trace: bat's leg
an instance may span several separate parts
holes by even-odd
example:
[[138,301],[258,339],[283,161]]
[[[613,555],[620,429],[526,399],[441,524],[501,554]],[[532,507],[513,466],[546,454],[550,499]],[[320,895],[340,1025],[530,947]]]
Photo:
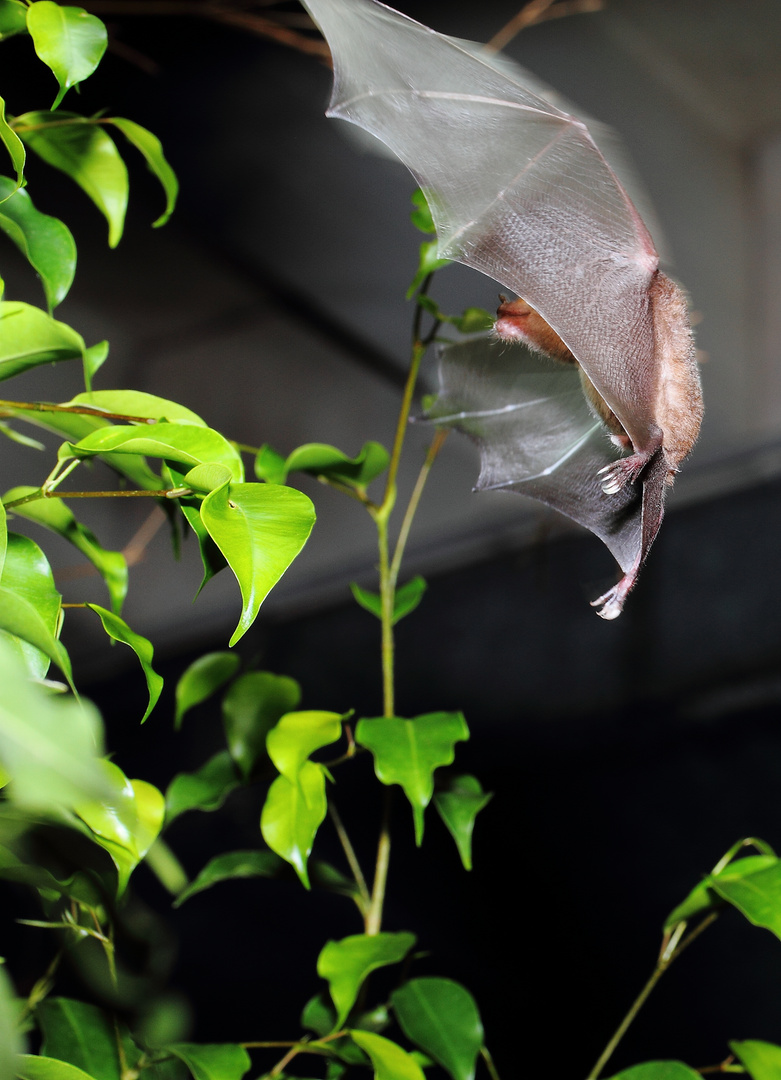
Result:
[[662,446],[662,431],[655,427],[646,447],[628,456],[621,458],[599,470],[598,475],[601,479],[602,490],[606,494],[615,494],[628,483],[634,482],[643,471],[661,450]]
[[651,458],[643,479],[641,547],[638,556],[619,582],[610,590],[591,604],[598,609],[597,614],[607,620],[615,619],[621,614],[626,598],[633,587],[661,525],[664,512],[664,498],[670,466],[661,447]]

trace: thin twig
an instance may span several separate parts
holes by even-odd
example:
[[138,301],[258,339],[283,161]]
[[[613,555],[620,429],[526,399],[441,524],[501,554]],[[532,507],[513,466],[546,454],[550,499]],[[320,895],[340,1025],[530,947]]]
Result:
[[491,1080],[500,1080],[499,1075],[494,1063],[491,1055],[486,1046],[482,1046],[480,1050],[480,1054],[484,1061]]
[[391,788],[385,787],[383,794],[383,815],[377,849],[374,879],[370,906],[365,921],[365,934],[372,936],[378,934],[381,928],[385,895],[387,883],[391,845],[390,822],[393,792]]
[[500,51],[520,32],[530,26],[549,19],[577,14],[594,12],[602,9],[604,0],[565,0],[557,5],[554,0],[532,0],[524,5],[514,17],[505,24],[485,45],[484,50],[492,53]]
[[335,828],[358,889],[364,902],[367,906],[370,904],[371,898],[365,879],[351,842],[342,822],[339,814],[332,800],[328,799],[328,811]]
[[409,500],[398,536],[390,569],[390,574],[394,589],[396,583],[405,547],[407,542],[413,519],[417,510],[424,488],[434,462],[449,433],[446,428],[439,428],[436,432],[418,476],[415,486]]
[[[158,420],[154,418],[142,417],[113,412],[101,408],[82,405],[74,405],[43,402],[23,402],[0,399],[0,415],[14,416],[18,411],[41,412],[68,413],[88,415],[109,420],[118,420],[143,424],[156,424]],[[16,130],[28,130],[28,127],[21,127]],[[63,120],[62,124],[72,123]]]

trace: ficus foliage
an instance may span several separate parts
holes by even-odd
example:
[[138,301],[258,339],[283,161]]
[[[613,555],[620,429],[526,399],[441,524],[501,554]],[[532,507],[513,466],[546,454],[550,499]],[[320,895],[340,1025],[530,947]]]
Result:
[[[309,1074],[419,1080],[426,1074],[471,1080],[480,1069],[497,1080],[477,1005],[467,989],[451,979],[416,974],[416,935],[382,925],[388,866],[388,822],[380,824],[374,880],[367,881],[329,794],[359,754],[370,755],[379,785],[404,792],[418,846],[431,805],[449,830],[464,869],[471,869],[474,821],[490,799],[477,778],[453,768],[456,746],[470,735],[461,712],[440,711],[405,719],[394,714],[393,626],[424,600],[425,582],[418,576],[398,585],[404,545],[418,498],[443,439],[436,434],[394,546],[388,540],[399,458],[416,374],[423,351],[444,324],[469,334],[487,325],[484,312],[445,317],[425,294],[426,281],[441,263],[430,238],[423,243],[411,293],[419,292],[409,381],[392,450],[369,441],[355,457],[315,441],[285,455],[263,443],[251,453],[179,403],[129,389],[92,389],[97,374],[106,382],[107,342],[90,343],[52,314],[72,286],[77,248],[66,223],[39,211],[24,178],[27,154],[36,155],[82,188],[105,219],[111,247],[121,240],[128,198],[127,149],[138,152],[161,185],[164,208],[154,225],[163,225],[176,205],[177,182],[157,137],[131,120],[106,114],[87,116],[59,107],[98,68],[107,44],[103,22],[80,8],[44,1],[0,0],[0,37],[29,36],[30,63],[43,63],[53,76],[51,107],[10,116],[0,99],[0,132],[7,175],[0,177],[0,229],[36,271],[42,285],[42,307],[4,298],[0,302],[0,379],[7,380],[42,364],[80,362],[85,390],[65,403],[0,401],[1,435],[43,450],[30,431],[45,430],[62,441],[54,459],[42,464],[40,486],[9,486],[0,506],[0,880],[28,887],[39,900],[40,918],[29,923],[52,931],[51,962],[25,1000],[16,996],[12,972],[0,967],[0,1080],[180,1080],[239,1080],[253,1068],[269,1076]],[[239,1045],[157,1040],[128,1026],[101,998],[82,1002],[57,992],[58,965],[77,949],[95,949],[108,986],[120,979],[114,924],[144,861],[178,905],[229,880],[291,876],[305,889],[328,890],[354,904],[357,933],[324,943],[316,967],[323,989],[302,1006],[302,1035],[281,1054],[271,1032],[260,1031],[256,1042]],[[110,734],[95,707],[79,695],[60,632],[67,616],[43,547],[14,526],[32,522],[43,545],[51,532],[65,539],[92,564],[105,583],[107,604],[85,603],[111,639],[134,651],[149,693],[143,723],[158,704],[162,686],[151,643],[122,619],[129,574],[122,554],[108,549],[74,513],[61,483],[98,457],[117,475],[118,488],[159,502],[198,540],[204,581],[228,568],[238,581],[238,623],[226,649],[199,657],[176,685],[174,724],[181,727],[191,709],[211,699],[222,726],[223,746],[196,769],[173,775],[165,793],[142,778],[129,778],[111,753]],[[362,504],[377,527],[380,575],[378,593],[354,586],[355,600],[381,623],[385,715],[355,718],[326,708],[302,710],[299,684],[283,674],[244,668],[231,648],[250,628],[265,598],[307,542],[316,518],[311,500],[288,481],[307,472]],[[656,978],[725,903],[781,938],[781,862],[767,845],[752,840],[758,854],[744,855],[739,843],[666,919]],[[218,811],[232,791],[255,785],[264,792],[256,848],[224,851],[188,880],[164,835],[183,814]],[[762,1080],[779,1077],[781,1048],[759,1041],[731,1042],[734,1071]],[[636,1065],[613,1080],[684,1080],[700,1075],[684,1063],[659,1061]],[[68,869],[36,840],[43,829],[77,839],[88,856]],[[344,850],[343,870],[313,857],[319,830],[330,811]],[[394,989],[377,999],[371,974],[389,968]],[[424,202],[417,198],[414,222],[424,233],[433,232]],[[600,1076],[615,1043],[614,1038],[589,1078]],[[424,316],[434,324],[425,338],[420,331]]]

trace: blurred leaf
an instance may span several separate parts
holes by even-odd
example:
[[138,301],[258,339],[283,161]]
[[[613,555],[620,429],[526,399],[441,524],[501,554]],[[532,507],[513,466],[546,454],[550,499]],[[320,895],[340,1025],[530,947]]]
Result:
[[133,1058],[137,1053],[124,1026],[115,1027],[115,1020],[97,1006],[73,999],[48,997],[36,1007],[35,1017],[43,1038],[42,1051],[45,1056],[64,1060],[99,1080],[122,1080],[117,1041],[118,1033],[125,1051]]
[[94,1078],[77,1067],[66,1062],[42,1056],[21,1055],[14,1076],[19,1080],[101,1080],[101,1078]]
[[718,877],[726,882],[735,880],[776,865],[778,861],[775,856],[762,854],[740,858],[727,863],[719,873],[706,876],[670,914],[665,921],[663,928],[665,932],[671,930],[678,922],[690,920],[697,915],[720,906],[724,900],[713,887],[713,880]]
[[41,309],[16,301],[0,301],[0,380],[8,379],[34,367],[44,364],[82,358],[86,346],[81,336],[67,325],[54,319]]
[[729,1045],[730,1049],[738,1058],[745,1067],[752,1080],[777,1080],[781,1075],[781,1047],[763,1041],[753,1040],[731,1041]]
[[220,807],[229,793],[239,786],[239,781],[232,759],[227,751],[220,751],[193,774],[182,773],[175,776],[166,791],[166,826],[170,824],[179,815],[190,810],[212,811]]
[[282,716],[274,727],[269,731],[266,742],[267,752],[275,766],[291,783],[295,783],[303,766],[313,752],[340,739],[342,715],[335,713],[311,710],[288,713]]
[[434,795],[434,804],[446,826],[455,840],[463,866],[467,871],[472,869],[471,845],[473,828],[476,816],[487,804],[492,797],[492,793],[484,793],[478,779],[469,775],[458,775],[447,778],[447,785]]
[[2,965],[0,965],[0,1077],[14,1078],[17,1074],[17,1055],[23,1054],[26,1048],[25,1041],[18,1024],[18,1011],[13,987]]
[[[52,497],[40,499],[15,507],[12,513],[44,526],[70,542],[93,564],[104,579],[110,595],[112,610],[119,616],[128,586],[128,570],[126,561],[121,552],[105,550],[88,527],[78,522],[64,500]],[[30,487],[18,487],[12,489],[3,496],[3,501],[8,502],[26,496],[37,489]]]
[[316,443],[306,444],[292,451],[285,463],[286,473],[301,471],[317,476],[324,476],[351,486],[363,489],[386,470],[389,460],[389,454],[383,446],[376,442],[366,442],[356,458],[351,458],[331,445]]
[[205,701],[231,678],[237,671],[241,661],[239,656],[225,651],[206,654],[196,659],[183,673],[176,685],[175,698],[176,702],[175,727],[179,729],[183,718],[187,711]]
[[95,841],[108,852],[118,871],[118,895],[122,896],[132,872],[145,855],[159,834],[165,814],[165,802],[161,792],[154,786],[142,780],[129,780],[118,766],[105,759],[102,764],[111,792],[110,796],[83,802],[74,807],[75,812],[94,834]]
[[16,190],[16,185],[8,178],[0,176],[0,227],[19,249],[40,277],[44,290],[49,311],[58,305],[67,295],[74,277],[76,265],[76,246],[71,232],[63,222],[56,218],[38,211],[26,191],[22,189]]
[[7,517],[4,504],[0,500],[0,581],[2,577],[7,549],[8,540],[7,523]]
[[496,320],[496,315],[481,308],[471,307],[464,310],[462,314],[450,320],[461,333],[468,334],[482,333],[491,331]]
[[108,452],[158,457],[186,466],[188,470],[199,464],[216,462],[227,465],[233,477],[240,480],[244,472],[240,457],[231,443],[215,430],[193,423],[169,423],[164,421],[153,425],[113,425],[95,430],[75,444],[69,443],[60,454],[61,459],[72,457],[85,457]]
[[7,792],[16,803],[34,810],[72,806],[86,797],[101,797],[109,789],[98,757],[102,752],[102,723],[96,710],[90,704],[52,695],[29,681],[26,673],[4,640],[0,640],[0,681],[3,691],[0,707],[0,763],[14,781]]
[[634,1066],[613,1076],[609,1080],[701,1080],[700,1073],[677,1061],[654,1061]]
[[423,191],[419,188],[412,193],[411,200],[415,208],[410,215],[410,219],[414,227],[423,233],[431,235],[435,234],[436,229],[427,200]]
[[382,1036],[364,1031],[352,1030],[350,1034],[352,1038],[370,1057],[375,1071],[375,1080],[425,1080],[423,1071],[415,1059],[397,1044]]
[[337,1011],[333,1031],[341,1028],[354,1005],[363,982],[371,972],[381,967],[401,962],[416,942],[416,935],[406,932],[395,933],[381,932],[374,935],[361,934],[349,936],[339,941],[329,941],[320,953],[317,964],[318,975],[328,981],[330,994]]
[[392,993],[391,1003],[401,1028],[407,1038],[442,1066],[454,1080],[473,1080],[478,1056],[483,1043],[483,1028],[477,1006],[471,994],[461,985],[451,980],[441,978],[426,977],[411,980]]
[[119,415],[145,418],[156,421],[185,422],[206,427],[204,421],[193,411],[179,403],[144,392],[133,390],[102,390],[85,392],[77,395],[65,404],[70,405],[85,405]]
[[152,669],[153,648],[148,639],[134,632],[121,617],[94,603],[87,603],[86,607],[95,612],[99,617],[107,634],[113,639],[126,644],[136,653],[143,670],[147,684],[149,696],[147,707],[141,720],[141,724],[147,719],[158,700],[163,687],[163,678]]
[[440,258],[438,254],[439,247],[438,241],[435,239],[420,245],[419,252],[419,264],[413,279],[406,293],[406,298],[411,299],[429,275],[449,264],[450,260]]
[[165,158],[160,140],[148,130],[131,120],[117,117],[112,117],[110,122],[120,130],[136,149],[143,155],[150,170],[160,182],[166,197],[166,206],[164,212],[153,222],[153,227],[159,227],[166,223],[174,210],[178,194],[178,180],[173,170]]
[[300,1022],[302,1026],[312,1031],[319,1037],[325,1036],[336,1029],[336,1013],[333,1005],[327,994],[321,992],[310,999],[303,1009]]
[[[16,176],[16,181],[13,186],[14,190],[18,189],[22,182],[26,155],[24,146],[16,132],[9,125],[5,116],[5,100],[0,97],[0,140],[8,151]],[[12,25],[13,18],[6,24],[5,19],[9,12],[15,12],[16,8],[5,7],[0,8],[0,32],[4,25]],[[10,34],[0,33],[0,40],[18,31],[12,29]]]
[[269,847],[294,867],[303,885],[309,890],[310,884],[307,869],[307,862],[318,829],[327,814],[327,804],[325,790],[325,774],[321,765],[308,761],[302,766],[295,783],[280,774],[270,786],[261,814],[260,826],[262,835]]
[[301,492],[292,488],[266,484],[243,484],[237,483],[218,488],[205,497],[201,506],[201,517],[210,534],[230,566],[239,584],[242,597],[242,612],[239,623],[228,644],[234,646],[254,621],[263,600],[302,549],[313,527],[315,515],[311,501]]
[[376,775],[384,785],[401,784],[413,809],[416,843],[419,847],[423,838],[424,811],[433,796],[433,774],[437,767],[453,763],[455,742],[469,739],[469,732],[462,714],[453,712],[438,712],[420,716],[412,720],[390,717],[360,720],[355,731],[356,742],[371,751],[374,757]]
[[202,1044],[179,1043],[169,1045],[163,1049],[173,1054],[185,1063],[195,1080],[240,1080],[251,1066],[250,1058],[246,1050],[235,1044]]
[[27,436],[11,427],[5,421],[0,421],[0,434],[12,441],[18,444],[41,451],[46,449],[44,444],[34,438]]
[[59,105],[68,89],[89,77],[98,66],[107,46],[106,28],[100,19],[77,7],[62,6],[50,0],[40,0],[30,5],[27,15],[27,27],[32,39],[38,57],[51,69],[61,87],[52,106],[53,111]]
[[254,472],[258,480],[274,484],[285,484],[287,473],[285,458],[265,443],[257,452],[254,462]]
[[[395,593],[392,625],[396,624],[401,618],[410,613],[418,606],[427,587],[425,579],[418,575],[397,589]],[[362,588],[351,582],[350,588],[357,603],[372,614],[381,620],[382,614],[381,599],[379,595]]]
[[108,357],[109,351],[109,344],[107,339],[85,349],[83,360],[83,366],[85,386],[88,392],[91,391],[93,377],[104,363]]
[[781,860],[775,860],[773,865],[739,877],[726,877],[722,874],[712,876],[709,880],[710,885],[718,895],[740,911],[753,924],[767,929],[781,938]]
[[211,859],[195,878],[177,897],[173,907],[177,907],[193,896],[223,881],[259,877],[277,877],[286,864],[275,852],[262,850],[228,852]]
[[249,779],[259,763],[267,759],[266,736],[283,715],[295,709],[300,700],[301,692],[298,683],[289,677],[276,675],[269,672],[249,672],[237,679],[225,694],[222,704],[223,725],[229,752],[245,779]]
[[0,0],[0,41],[19,33],[26,32],[27,28],[26,18],[27,14],[27,5],[18,0]]
[[16,117],[15,128],[23,142],[47,163],[68,175],[88,196],[104,216],[109,226],[109,247],[115,247],[121,239],[128,198],[128,180],[127,169],[113,141],[102,127],[74,113],[35,111]]

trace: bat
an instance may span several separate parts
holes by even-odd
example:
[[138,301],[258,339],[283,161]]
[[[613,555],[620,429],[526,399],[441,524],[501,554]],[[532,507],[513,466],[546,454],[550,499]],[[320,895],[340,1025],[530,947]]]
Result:
[[[604,540],[618,559],[624,577],[593,604],[604,619],[618,617],[662,523],[665,492],[697,438],[704,408],[685,295],[659,268],[659,256],[638,211],[584,123],[542,97],[517,68],[499,66],[476,46],[443,36],[373,0],[304,0],[304,5],[330,45],[335,80],[328,115],[352,122],[379,138],[409,168],[426,196],[437,231],[440,255],[479,270],[515,293],[518,300],[502,300],[494,332],[506,344],[492,351],[502,366],[520,341],[577,375],[588,410],[599,423],[584,459],[598,466],[593,477],[580,468],[552,468],[547,475],[544,500],[574,517]],[[508,446],[480,434],[484,476],[486,457],[494,462]],[[522,472],[501,484],[534,495],[540,483]],[[522,441],[550,441],[541,425],[533,421]],[[596,450],[600,437],[626,453],[615,460]],[[535,416],[530,408],[516,411],[518,423]],[[623,532],[621,544],[607,541]]]

